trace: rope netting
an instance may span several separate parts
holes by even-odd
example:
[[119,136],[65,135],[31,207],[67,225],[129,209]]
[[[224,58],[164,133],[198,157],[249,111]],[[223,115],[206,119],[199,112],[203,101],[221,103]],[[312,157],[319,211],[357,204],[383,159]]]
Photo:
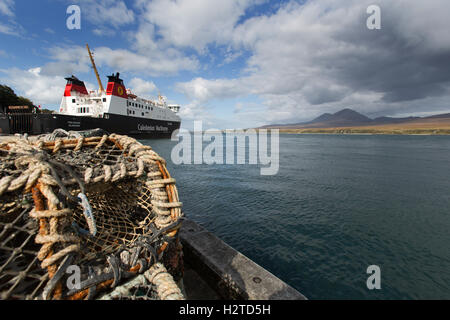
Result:
[[127,136],[113,135],[97,137],[60,138],[53,134],[36,140],[16,139],[0,144],[0,299],[92,299],[106,293],[102,298],[161,299],[183,299],[182,293],[175,283],[183,278],[182,250],[178,235],[182,214],[175,181],[167,171],[164,160],[152,149]]

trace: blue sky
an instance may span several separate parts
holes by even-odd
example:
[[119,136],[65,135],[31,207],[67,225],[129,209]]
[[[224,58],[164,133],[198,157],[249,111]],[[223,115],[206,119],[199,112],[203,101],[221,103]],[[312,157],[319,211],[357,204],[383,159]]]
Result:
[[[182,104],[183,127],[192,127],[192,120],[203,120],[206,128],[246,128],[272,123],[288,123],[306,121],[325,112],[335,112],[344,108],[351,108],[373,117],[381,115],[400,116],[449,112],[450,80],[450,38],[447,25],[450,4],[444,0],[417,1],[377,1],[382,11],[382,30],[371,31],[366,28],[367,8],[373,2],[362,0],[326,0],[294,1],[236,0],[222,1],[200,0],[96,0],[42,0],[38,1],[16,0],[0,0],[0,83],[9,85],[19,94],[29,97],[37,104],[53,109],[58,109],[65,82],[64,77],[73,74],[86,82],[89,89],[98,87],[84,45],[90,43],[104,85],[107,73],[120,72],[127,86],[143,97],[155,97],[160,91],[172,102]],[[81,30],[69,30],[66,26],[67,6],[77,4],[81,10]]]

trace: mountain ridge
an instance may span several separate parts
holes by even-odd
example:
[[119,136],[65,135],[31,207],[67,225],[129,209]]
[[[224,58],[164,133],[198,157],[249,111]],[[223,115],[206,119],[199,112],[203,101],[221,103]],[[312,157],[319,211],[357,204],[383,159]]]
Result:
[[383,116],[372,119],[350,108],[345,108],[333,114],[325,113],[307,122],[288,124],[273,124],[260,127],[261,128],[271,128],[294,129],[323,128],[348,127],[373,126],[394,124],[411,123],[422,120],[431,119],[435,119],[450,118],[450,113],[440,114],[424,117],[412,117],[414,116],[398,118]]

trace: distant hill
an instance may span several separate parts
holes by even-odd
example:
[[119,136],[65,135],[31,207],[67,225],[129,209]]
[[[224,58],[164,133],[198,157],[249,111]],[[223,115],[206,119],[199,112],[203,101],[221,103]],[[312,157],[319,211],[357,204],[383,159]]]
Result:
[[450,118],[450,113],[446,113],[448,114],[442,114],[430,116],[425,118],[426,119],[435,119],[446,118]]
[[328,121],[332,119],[333,117],[333,115],[329,113],[325,113],[320,116],[309,122],[312,123],[318,123]]
[[300,129],[338,128],[351,127],[382,126],[389,125],[410,124],[422,122],[422,120],[428,123],[434,119],[450,119],[450,113],[446,114],[437,115],[421,118],[423,117],[407,117],[403,118],[383,117],[372,119],[351,109],[346,108],[333,114],[325,113],[314,119],[308,122],[289,124],[281,124],[267,125],[260,128]]
[[364,115],[361,114],[351,109],[344,109],[334,114],[324,114],[313,120],[311,124],[315,126],[319,125],[321,126],[325,125],[334,127],[354,125],[363,125],[372,122],[373,120]]

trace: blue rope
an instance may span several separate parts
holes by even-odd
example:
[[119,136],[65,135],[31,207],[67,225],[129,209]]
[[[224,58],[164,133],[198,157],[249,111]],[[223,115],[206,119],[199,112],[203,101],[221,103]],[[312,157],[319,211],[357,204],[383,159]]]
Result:
[[89,227],[89,231],[92,236],[95,236],[97,232],[97,229],[93,214],[92,213],[92,209],[86,196],[83,192],[78,194],[78,198],[80,201],[80,205],[84,208],[83,212]]

